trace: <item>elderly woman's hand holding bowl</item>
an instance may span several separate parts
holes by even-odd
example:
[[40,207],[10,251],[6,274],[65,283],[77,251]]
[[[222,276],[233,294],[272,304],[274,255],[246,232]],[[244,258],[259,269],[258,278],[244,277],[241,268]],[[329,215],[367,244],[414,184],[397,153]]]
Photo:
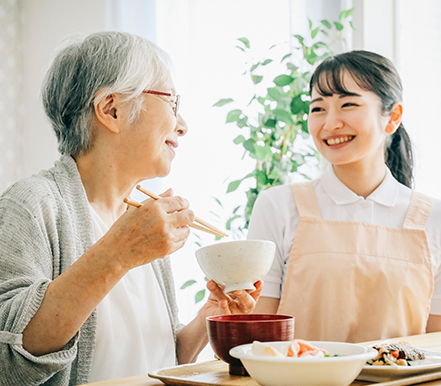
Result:
[[207,342],[205,317],[211,315],[252,312],[263,284],[257,282],[255,292],[240,291],[226,295],[218,285],[211,281],[207,285],[212,294],[196,319],[183,328],[178,322],[172,275],[168,255],[181,248],[187,239],[194,216],[186,199],[174,196],[170,190],[159,200],[146,199],[139,208],[127,208],[123,201],[140,181],[168,175],[180,137],[187,133],[187,125],[179,114],[179,101],[169,71],[167,55],[151,42],[131,34],[107,32],[91,35],[62,49],[48,71],[43,88],[43,105],[56,134],[62,156],[53,168],[17,182],[4,193],[0,201],[0,372],[7,375],[11,385],[71,385],[146,373],[159,368],[192,361]]

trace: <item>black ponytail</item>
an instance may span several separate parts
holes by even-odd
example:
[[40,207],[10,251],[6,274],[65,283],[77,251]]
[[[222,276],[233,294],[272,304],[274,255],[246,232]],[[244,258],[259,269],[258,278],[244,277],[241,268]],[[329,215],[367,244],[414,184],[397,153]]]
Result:
[[[351,95],[343,83],[344,72],[348,72],[353,78],[360,88],[373,92],[381,99],[381,112],[386,116],[391,115],[395,103],[402,101],[402,86],[400,77],[391,61],[384,57],[372,52],[359,50],[348,52],[331,57],[323,61],[314,72],[310,82],[310,91],[315,87],[318,93],[323,96],[330,96],[334,94],[345,95]],[[401,183],[411,188],[413,180],[413,153],[410,139],[402,123],[393,135],[389,137],[385,146],[385,161],[393,176]]]
[[412,188],[413,178],[413,155],[411,141],[402,123],[400,125],[393,135],[392,133],[390,144],[385,148],[385,161],[393,176],[400,182],[410,188]]

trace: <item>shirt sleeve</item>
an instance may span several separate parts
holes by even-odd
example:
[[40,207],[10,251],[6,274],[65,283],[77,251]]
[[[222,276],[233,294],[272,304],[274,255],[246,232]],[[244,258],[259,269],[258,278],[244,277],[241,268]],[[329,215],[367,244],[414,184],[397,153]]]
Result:
[[280,298],[283,279],[284,258],[283,237],[286,228],[285,217],[281,212],[280,207],[272,194],[276,188],[274,188],[260,193],[254,205],[249,225],[247,238],[273,241],[276,245],[276,250],[273,263],[268,273],[263,278],[264,285],[262,295],[267,297]]
[[430,310],[430,314],[437,315],[441,315],[441,297],[440,293],[441,285],[441,270],[438,270],[434,277],[434,290],[432,298]]
[[441,225],[440,227],[441,219],[441,200],[435,199],[433,205],[428,221],[426,229],[431,257],[434,276],[434,289],[431,302],[430,314],[437,315],[441,315]]
[[22,344],[23,331],[40,306],[55,269],[51,251],[54,246],[50,243],[48,234],[43,225],[44,214],[30,211],[10,198],[1,198],[0,203],[0,374],[8,374],[8,385],[38,385],[44,383],[75,359],[77,352],[78,333],[61,351],[37,357],[26,351]]

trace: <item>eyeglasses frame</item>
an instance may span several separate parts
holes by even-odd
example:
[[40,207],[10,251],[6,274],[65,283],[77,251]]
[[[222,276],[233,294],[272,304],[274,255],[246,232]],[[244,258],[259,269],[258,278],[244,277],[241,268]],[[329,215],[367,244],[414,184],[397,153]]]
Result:
[[180,95],[178,94],[174,94],[162,92],[151,90],[143,90],[142,93],[150,94],[159,96],[163,96],[170,97],[174,98],[172,108],[175,116],[176,118],[179,110],[180,100]]

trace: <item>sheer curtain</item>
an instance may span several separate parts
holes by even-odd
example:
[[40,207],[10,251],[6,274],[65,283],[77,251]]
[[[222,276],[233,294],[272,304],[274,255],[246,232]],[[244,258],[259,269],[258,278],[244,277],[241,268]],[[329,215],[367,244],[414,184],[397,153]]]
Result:
[[441,123],[438,115],[441,103],[441,73],[440,69],[441,59],[441,2],[437,0],[428,0],[416,3],[411,0],[399,0],[399,70],[402,77],[404,89],[404,113],[403,122],[414,143],[416,152],[416,189],[420,191],[438,198],[441,198],[441,181],[439,169],[441,162],[441,153],[439,147],[441,140]]
[[21,98],[22,94],[23,66],[22,56],[21,15],[21,4],[19,0],[0,0],[0,114],[1,118],[0,129],[0,193],[24,174],[23,153],[24,133],[23,120],[23,116],[24,110]]

